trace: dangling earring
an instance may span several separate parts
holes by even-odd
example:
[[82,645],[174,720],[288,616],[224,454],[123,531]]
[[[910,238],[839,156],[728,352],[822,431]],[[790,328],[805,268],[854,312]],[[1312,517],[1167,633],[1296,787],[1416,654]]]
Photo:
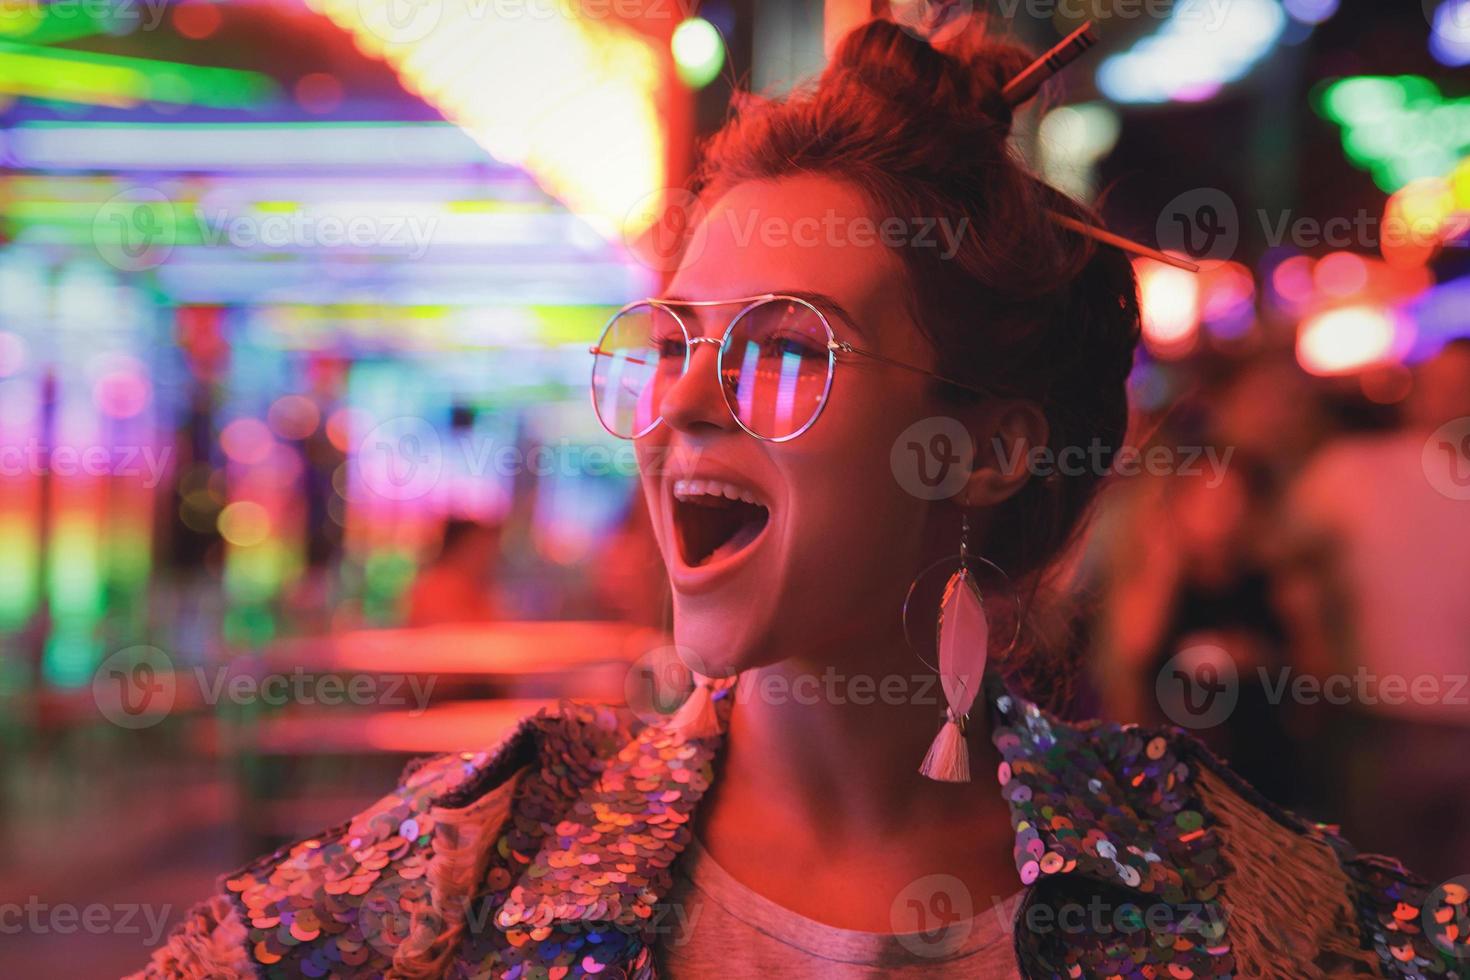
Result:
[[[946,578],[938,602],[934,644],[937,649],[937,667],[923,655],[928,643],[913,636],[917,626],[910,614],[917,593],[934,580],[931,572],[955,562],[954,558],[941,559],[920,572],[910,587],[902,610],[906,639],[922,663],[938,672],[947,707],[945,718],[918,771],[936,781],[967,782],[970,778],[966,731],[969,713],[981,687],[985,666],[993,644],[1002,641],[996,658],[1004,657],[1015,644],[1020,627],[1019,605],[1005,573],[992,562],[968,552],[968,515],[963,515],[958,567]],[[1000,601],[1008,596],[1011,602]]]

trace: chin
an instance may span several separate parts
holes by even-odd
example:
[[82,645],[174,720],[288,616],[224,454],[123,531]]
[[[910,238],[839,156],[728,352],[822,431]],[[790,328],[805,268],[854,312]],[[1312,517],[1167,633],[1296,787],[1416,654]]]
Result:
[[681,596],[676,592],[674,596],[674,641],[686,666],[706,676],[718,678],[731,676],[754,667],[762,666],[769,659],[761,654],[772,649],[760,609],[770,609],[768,605],[731,601],[725,596]]

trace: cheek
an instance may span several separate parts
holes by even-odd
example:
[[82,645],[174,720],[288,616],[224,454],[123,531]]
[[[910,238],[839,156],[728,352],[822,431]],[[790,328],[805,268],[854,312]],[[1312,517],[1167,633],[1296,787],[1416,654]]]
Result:
[[[905,491],[892,471],[891,454],[898,435],[924,412],[921,394],[905,383],[886,391],[849,384],[840,393],[834,382],[833,396],[818,422],[782,454],[792,516],[793,565],[799,574],[821,564],[825,574],[847,577],[860,573],[875,577],[890,571],[906,580],[918,558],[923,524],[930,504]],[[890,381],[886,375],[864,381]]]

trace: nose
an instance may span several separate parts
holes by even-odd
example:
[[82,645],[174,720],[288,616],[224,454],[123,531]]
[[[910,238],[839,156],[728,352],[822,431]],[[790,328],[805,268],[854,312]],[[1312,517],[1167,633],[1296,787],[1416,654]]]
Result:
[[697,337],[689,341],[691,349],[689,364],[683,375],[665,392],[661,407],[664,420],[674,430],[695,434],[703,430],[733,430],[738,428],[724,398],[718,373],[719,338]]

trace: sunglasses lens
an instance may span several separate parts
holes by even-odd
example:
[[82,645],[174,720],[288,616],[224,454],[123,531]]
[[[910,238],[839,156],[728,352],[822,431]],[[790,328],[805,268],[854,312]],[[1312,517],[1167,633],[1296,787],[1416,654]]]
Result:
[[830,383],[833,359],[828,346],[830,335],[826,325],[814,308],[792,300],[772,300],[757,305],[741,314],[733,325],[723,352],[723,378],[725,395],[732,411],[748,430],[766,439],[784,439],[800,432],[815,419],[824,401]]
[[660,418],[662,393],[680,377],[685,365],[686,340],[678,321],[668,310],[643,303],[623,311],[608,324],[597,346],[592,372],[592,392],[594,407],[603,425],[613,434],[625,438],[635,438],[650,431]]

